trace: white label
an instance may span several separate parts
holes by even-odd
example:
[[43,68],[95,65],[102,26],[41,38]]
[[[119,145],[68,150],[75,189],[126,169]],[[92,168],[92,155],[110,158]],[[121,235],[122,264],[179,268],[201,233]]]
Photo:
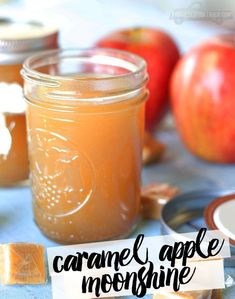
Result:
[[191,233],[180,235],[172,235],[152,237],[146,237],[139,235],[136,239],[132,239],[76,245],[50,248],[48,248],[48,255],[49,269],[52,280],[53,299],[70,299],[118,296],[126,296],[133,295],[144,298],[146,294],[152,294],[159,290],[172,291],[182,291],[203,290],[220,288],[224,288],[224,275],[223,258],[230,257],[230,250],[228,240],[217,231],[209,231],[203,229],[196,233]]
[[26,103],[23,96],[23,91],[21,86],[17,83],[10,83],[0,82],[0,93],[1,97],[0,102],[0,113],[24,113],[26,108]]
[[5,157],[7,156],[11,148],[12,142],[12,138],[9,130],[6,126],[5,114],[0,113],[0,155],[2,155]]

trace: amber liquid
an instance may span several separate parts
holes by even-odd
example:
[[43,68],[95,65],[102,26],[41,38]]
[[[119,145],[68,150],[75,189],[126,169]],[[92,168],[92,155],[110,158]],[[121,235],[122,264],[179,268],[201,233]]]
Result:
[[[11,135],[12,141],[11,149],[7,155],[0,155],[0,186],[7,186],[20,183],[24,181],[28,178],[29,167],[28,166],[28,155],[27,151],[26,130],[26,125],[25,114],[13,113],[4,113],[6,125]],[[22,79],[20,73],[21,65],[0,65],[0,82],[13,83],[17,83],[22,85]],[[0,100],[0,106],[2,101],[6,100],[3,96]]]
[[[41,101],[39,106],[29,102],[27,113],[29,140],[29,147],[32,181],[34,217],[36,222],[44,234],[60,243],[80,243],[117,238],[129,234],[137,220],[140,206],[140,187],[141,153],[144,118],[143,94],[133,99],[117,103],[99,105],[87,104],[75,106],[69,110],[62,110],[55,105],[51,107]],[[45,91],[42,87],[38,95],[43,97]]]
[[13,83],[14,82],[20,84],[22,87],[23,83],[23,80],[20,74],[20,70],[22,69],[22,65],[20,64],[14,64],[12,65],[0,65],[0,81],[9,83]]

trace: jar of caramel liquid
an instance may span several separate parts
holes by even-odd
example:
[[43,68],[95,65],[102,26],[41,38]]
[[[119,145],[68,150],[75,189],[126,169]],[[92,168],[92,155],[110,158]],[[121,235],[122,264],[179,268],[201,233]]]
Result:
[[43,49],[53,49],[57,48],[57,29],[47,27],[42,24],[35,21],[26,22],[24,21],[16,21],[5,18],[0,18],[0,108],[0,187],[5,186],[9,186],[21,184],[27,180],[29,171],[28,162],[27,144],[26,139],[25,103],[22,90],[23,79],[20,75],[20,71],[22,67],[22,62],[29,56]]
[[137,220],[140,207],[140,185],[142,140],[144,127],[144,104],[148,93],[145,86],[147,78],[145,62],[139,57],[126,52],[104,49],[92,49],[90,50],[74,50],[52,51],[29,58],[25,63],[22,72],[24,79],[24,92],[27,103],[27,120],[29,140],[29,149],[32,183],[34,216],[37,224],[45,235],[57,242],[71,244],[120,238],[130,233]]

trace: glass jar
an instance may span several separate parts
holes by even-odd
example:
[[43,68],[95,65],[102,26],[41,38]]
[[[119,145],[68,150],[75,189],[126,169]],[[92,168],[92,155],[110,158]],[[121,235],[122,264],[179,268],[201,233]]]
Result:
[[43,49],[53,49],[57,48],[57,31],[53,28],[44,26],[43,24],[34,21],[26,22],[13,20],[4,18],[0,18],[0,90],[1,94],[0,105],[0,186],[18,185],[26,180],[29,172],[26,136],[25,103],[23,96],[22,87],[23,81],[20,72],[24,60],[29,56]]
[[29,139],[29,150],[32,180],[33,204],[35,221],[45,235],[58,242],[70,244],[113,239],[129,234],[137,220],[140,206],[140,184],[142,140],[144,127],[144,105],[147,95],[147,91],[145,86],[147,78],[145,62],[139,57],[126,52],[104,49],[49,51],[43,54],[30,58],[25,62],[22,72],[24,79],[24,93],[27,100],[27,124]]

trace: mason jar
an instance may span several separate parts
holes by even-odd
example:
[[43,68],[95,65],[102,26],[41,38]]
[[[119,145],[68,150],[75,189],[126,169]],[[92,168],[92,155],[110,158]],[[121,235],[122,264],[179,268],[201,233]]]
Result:
[[25,103],[23,96],[22,87],[23,81],[20,72],[24,60],[29,56],[41,50],[58,48],[57,37],[58,33],[55,28],[49,27],[35,21],[18,21],[6,18],[0,18],[0,90],[1,94],[0,105],[0,186],[8,186],[17,185],[27,180],[29,172],[26,136]]
[[57,242],[71,244],[120,238],[130,233],[137,220],[140,207],[140,183],[142,142],[144,126],[144,106],[148,93],[145,85],[147,80],[146,65],[143,59],[127,52],[105,49],[90,49],[86,50],[72,50],[50,51],[32,57],[26,60],[23,67],[22,74],[24,81],[24,94],[28,105],[26,110],[33,200],[34,217],[37,224],[45,235]]

